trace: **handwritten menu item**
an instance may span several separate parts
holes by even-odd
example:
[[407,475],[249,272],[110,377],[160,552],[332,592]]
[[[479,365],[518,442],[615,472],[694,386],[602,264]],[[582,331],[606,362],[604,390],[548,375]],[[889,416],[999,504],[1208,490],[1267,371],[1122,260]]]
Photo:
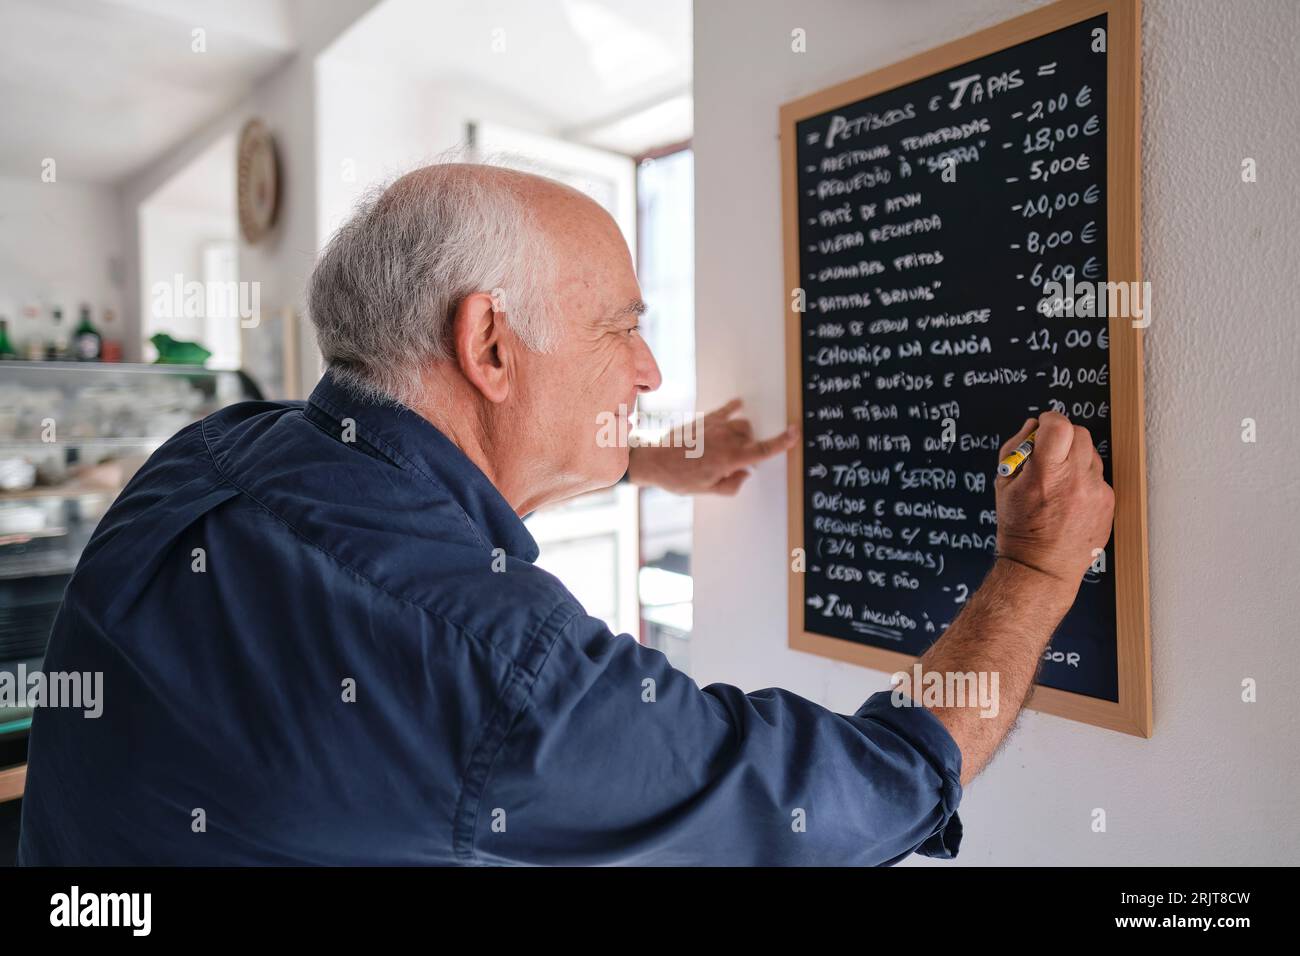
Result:
[[993,487],[1000,447],[1027,418],[1052,409],[1089,428],[1117,494],[1117,533],[1085,577],[1078,598],[1044,653],[1033,706],[1144,736],[1151,733],[1141,429],[1140,328],[1133,328],[1141,298],[1123,306],[1105,284],[1137,280],[1136,12],[1132,3],[1067,1],[783,108],[791,417],[803,426],[804,446],[791,460],[791,645],[893,671],[906,668],[943,633],[993,564],[997,527]]

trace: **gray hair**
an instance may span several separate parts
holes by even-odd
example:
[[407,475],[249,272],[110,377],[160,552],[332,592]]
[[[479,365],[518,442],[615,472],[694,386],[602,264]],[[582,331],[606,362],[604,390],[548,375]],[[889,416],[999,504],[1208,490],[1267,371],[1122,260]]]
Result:
[[533,211],[520,194],[518,174],[489,167],[443,163],[421,168],[386,188],[373,189],[328,244],[308,281],[307,304],[322,355],[336,379],[369,398],[417,406],[423,397],[421,370],[431,363],[454,358],[449,336],[456,309],[468,295],[488,291],[500,300],[510,327],[529,350],[545,352],[554,348],[557,329],[550,312],[555,265],[552,249]]

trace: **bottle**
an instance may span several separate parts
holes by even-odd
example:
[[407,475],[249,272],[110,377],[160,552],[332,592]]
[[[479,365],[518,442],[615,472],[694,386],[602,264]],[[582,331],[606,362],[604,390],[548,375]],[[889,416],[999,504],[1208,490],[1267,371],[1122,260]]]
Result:
[[18,359],[18,356],[10,341],[8,334],[8,322],[5,318],[0,318],[0,360]]
[[91,311],[89,306],[82,304],[80,311],[80,320],[73,337],[74,349],[74,356],[77,361],[100,361],[102,352],[102,337],[90,321]]
[[40,307],[35,304],[28,304],[22,309],[23,319],[22,325],[18,331],[23,332],[19,337],[25,340],[24,349],[26,359],[30,361],[41,361],[44,357],[44,344],[42,332],[41,313]]
[[115,314],[113,310],[105,309],[103,319],[103,331],[101,360],[105,362],[120,362],[122,358],[122,343],[115,336]]
[[68,357],[69,347],[69,339],[66,331],[63,326],[62,308],[56,306],[52,308],[52,317],[51,336],[47,344],[45,357],[47,361],[62,361]]

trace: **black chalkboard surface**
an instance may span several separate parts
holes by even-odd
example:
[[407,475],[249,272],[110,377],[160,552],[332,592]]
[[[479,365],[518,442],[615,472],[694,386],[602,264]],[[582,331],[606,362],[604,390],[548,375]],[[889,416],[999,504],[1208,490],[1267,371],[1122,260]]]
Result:
[[[1109,45],[1108,3],[1101,12],[822,110],[812,97],[783,111],[787,151],[787,271],[791,273],[791,393],[805,437],[792,488],[792,549],[801,549],[805,565],[792,570],[792,631],[890,652],[887,658],[848,656],[897,668],[899,656],[918,657],[940,636],[991,566],[997,533],[993,486],[998,449],[1028,418],[1051,408],[1090,429],[1114,486],[1112,332],[1133,339],[1130,320],[1084,306],[1064,316],[1052,306],[1097,289],[1104,300],[1114,264],[1110,230],[1108,58],[1124,54]],[[1076,602],[1044,654],[1038,685],[1117,707],[1121,704],[1121,648],[1114,539],[1086,577]],[[1131,418],[1134,394],[1116,392]]]

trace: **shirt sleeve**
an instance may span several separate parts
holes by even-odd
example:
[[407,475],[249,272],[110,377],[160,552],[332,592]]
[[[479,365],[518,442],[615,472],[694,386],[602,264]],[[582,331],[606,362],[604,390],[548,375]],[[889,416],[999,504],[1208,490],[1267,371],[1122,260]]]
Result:
[[494,756],[473,816],[473,853],[480,863],[539,865],[893,865],[911,853],[954,858],[960,843],[961,752],[943,725],[923,708],[894,706],[888,691],[873,695],[852,715],[840,715],[786,690],[769,688],[748,694],[724,683],[700,687],[659,653],[624,635],[614,636],[601,620],[579,613],[562,629]]

